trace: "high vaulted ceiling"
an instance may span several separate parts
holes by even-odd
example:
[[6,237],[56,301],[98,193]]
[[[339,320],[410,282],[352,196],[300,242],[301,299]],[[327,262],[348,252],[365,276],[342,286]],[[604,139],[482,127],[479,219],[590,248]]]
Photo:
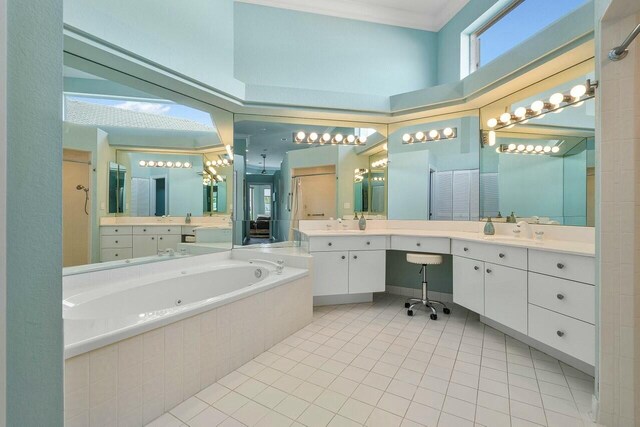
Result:
[[432,31],[438,31],[463,7],[467,4],[470,0],[316,0],[312,1],[306,0],[235,0],[239,2],[256,4],[351,19],[425,30]]

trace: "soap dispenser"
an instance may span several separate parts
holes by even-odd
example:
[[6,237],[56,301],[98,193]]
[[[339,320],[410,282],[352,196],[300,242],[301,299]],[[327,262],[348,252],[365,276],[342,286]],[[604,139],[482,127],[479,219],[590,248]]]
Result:
[[354,211],[354,217],[353,219],[357,221],[358,219],[357,211]]
[[185,224],[190,224],[191,222],[191,213],[187,213],[186,216],[185,220]]
[[512,210],[511,214],[508,219],[508,222],[516,224],[515,223],[517,222],[516,217],[513,211]]
[[495,228],[493,223],[491,217],[488,217],[488,219],[484,227],[484,234],[487,235],[494,235],[495,233]]
[[361,230],[365,230],[366,228],[366,218],[364,217],[364,213],[361,213],[361,216],[358,222],[359,229]]

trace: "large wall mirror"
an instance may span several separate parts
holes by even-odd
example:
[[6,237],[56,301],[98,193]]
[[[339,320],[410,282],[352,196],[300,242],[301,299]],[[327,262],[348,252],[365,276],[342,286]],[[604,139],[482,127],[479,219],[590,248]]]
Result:
[[232,245],[233,165],[233,115],[228,111],[189,99],[141,81],[75,58],[65,58],[64,74],[63,245],[65,274],[170,259],[177,257],[230,249]]
[[[235,190],[238,213],[234,240],[237,245],[270,244],[294,240],[294,233],[300,220],[323,220],[354,217],[355,213],[385,217],[385,190],[375,190],[375,200],[371,200],[372,195],[371,182],[377,182],[383,186],[386,181],[379,179],[382,166],[378,165],[376,173],[372,172],[371,160],[384,151],[387,133],[386,125],[322,120],[246,115],[236,115],[234,130],[235,161],[234,166],[237,178]],[[375,204],[377,212],[370,209]]]
[[477,221],[479,217],[479,158],[480,146],[479,111],[474,110],[468,112],[434,117],[393,124],[389,128],[388,153],[388,219]]
[[595,226],[595,110],[592,61],[588,61],[538,83],[482,109],[483,139],[480,178],[480,215],[485,220],[490,217],[495,221],[524,220],[532,223],[583,226]]

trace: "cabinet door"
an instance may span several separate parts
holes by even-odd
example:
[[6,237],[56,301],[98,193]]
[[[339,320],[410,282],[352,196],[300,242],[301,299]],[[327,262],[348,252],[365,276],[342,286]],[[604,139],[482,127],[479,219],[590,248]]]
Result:
[[376,292],[385,292],[386,266],[386,251],[381,250],[379,251],[349,251],[349,293],[354,294]]
[[455,303],[465,307],[484,316],[485,301],[484,270],[484,262],[457,256],[453,256],[453,299]]
[[177,250],[177,246],[181,241],[181,235],[158,235],[157,250],[159,251],[163,251],[170,248],[170,249]]
[[349,260],[347,251],[338,251],[334,252],[312,252],[314,260],[314,269],[313,296],[336,295],[349,294],[348,282],[349,278]]
[[157,240],[157,236],[153,235],[133,235],[133,257],[135,258],[148,256],[157,255],[158,249]]
[[527,272],[522,270],[486,263],[485,268],[485,316],[521,333],[527,334]]

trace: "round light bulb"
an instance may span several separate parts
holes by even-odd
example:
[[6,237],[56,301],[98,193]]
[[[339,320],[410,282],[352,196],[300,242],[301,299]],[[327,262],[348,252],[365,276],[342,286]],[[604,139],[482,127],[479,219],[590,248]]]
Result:
[[559,105],[564,101],[564,95],[561,93],[554,93],[549,99],[550,104]]
[[489,131],[488,136],[488,142],[489,146],[494,146],[496,143],[496,135],[495,131]]
[[514,115],[518,118],[521,119],[526,117],[527,109],[524,107],[519,107],[514,111]]
[[415,134],[415,136],[416,140],[420,141],[424,141],[426,136],[424,132],[420,131]]
[[573,98],[579,98],[586,94],[586,86],[584,85],[578,85],[576,86],[575,86],[571,89],[570,94]]
[[554,153],[558,153],[560,150],[561,149],[557,146],[555,146],[551,148],[551,152]]
[[524,146],[526,145],[520,144],[517,146],[517,150],[520,152],[524,151],[526,147]]
[[551,152],[551,147],[549,146],[545,146],[543,149],[544,152],[547,153]]
[[301,141],[303,141],[304,140],[306,136],[305,132],[299,131],[296,135],[296,140]]
[[500,115],[500,121],[505,124],[510,122],[511,118],[511,114],[507,112],[506,112]]
[[535,148],[535,151],[538,152],[538,153],[543,151],[543,147],[541,145],[537,145]]
[[165,166],[165,162],[163,161],[158,161],[157,163],[157,167],[163,167]]
[[544,108],[544,102],[539,100],[536,101],[531,104],[531,110],[537,113],[541,112]]
[[312,140],[310,141],[315,142],[317,140],[318,140],[319,135],[317,133],[313,132],[309,135],[309,140]]
[[328,133],[324,133],[322,136],[322,141],[326,143],[328,143],[331,139],[331,135]]
[[508,150],[511,151],[515,151],[517,147],[516,144],[512,143],[508,145]]
[[212,164],[212,162],[210,161],[206,161],[205,165],[207,166],[211,166]]
[[350,144],[354,143],[356,139],[354,135],[348,135],[346,139],[346,141],[349,145]]
[[224,160],[222,161],[224,165],[229,165],[229,163],[228,159],[224,158],[226,159],[222,159]]
[[147,166],[151,167],[155,167],[156,165],[155,161],[148,161],[147,164]]
[[434,129],[429,132],[429,137],[433,139],[439,139],[440,135],[438,131]]
[[453,134],[453,129],[449,127],[448,127],[443,130],[443,133],[447,138],[452,136]]
[[530,152],[534,151],[534,146],[530,144],[526,146],[526,151]]
[[139,166],[144,167],[146,167],[147,163],[146,161],[142,160],[138,162]]
[[497,119],[493,118],[491,118],[487,121],[487,125],[489,128],[493,128],[496,127],[498,123]]
[[367,137],[363,135],[359,137],[358,140],[360,144],[365,144],[367,140]]
[[178,161],[175,162],[175,167],[177,168],[181,168],[182,166],[182,162]]
[[402,137],[403,142],[407,143],[412,142],[412,138],[410,134],[404,134]]
[[338,143],[342,142],[344,138],[342,134],[336,134],[334,140]]
[[184,168],[191,168],[191,163],[189,162],[184,162],[183,165]]
[[166,165],[168,168],[173,168],[174,164],[172,161],[168,161],[167,160]]

